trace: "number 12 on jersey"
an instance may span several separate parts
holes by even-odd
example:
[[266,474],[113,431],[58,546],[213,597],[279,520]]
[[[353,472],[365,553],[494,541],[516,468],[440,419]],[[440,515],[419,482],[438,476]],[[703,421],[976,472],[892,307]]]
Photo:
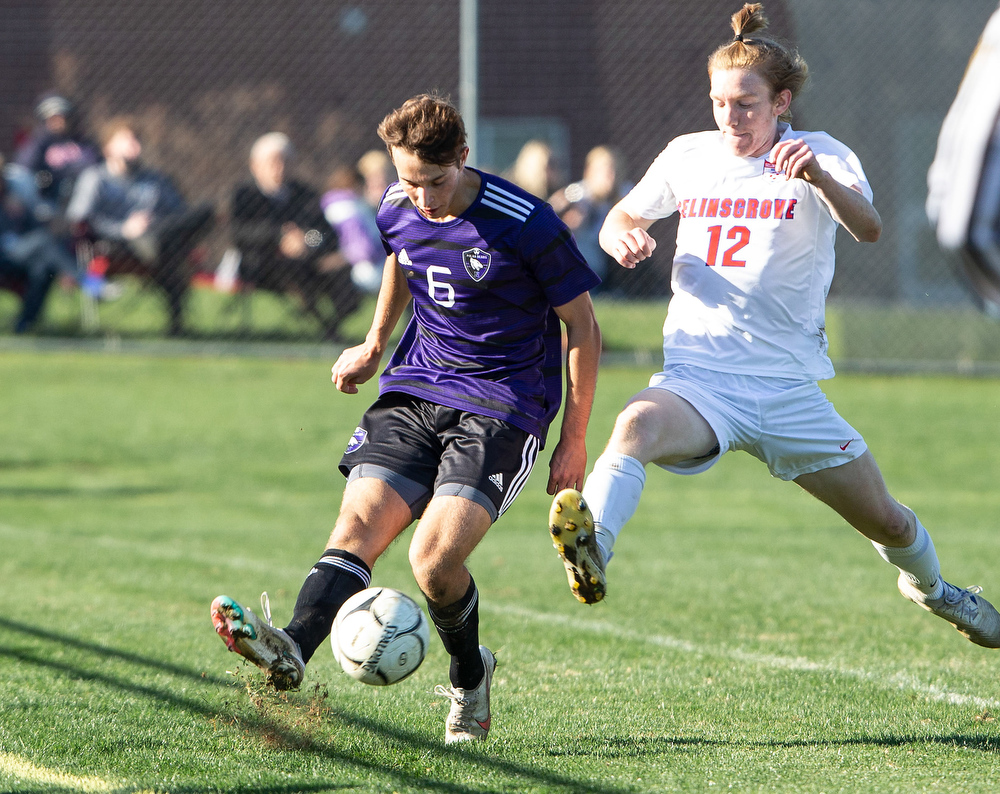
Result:
[[[746,226],[733,226],[728,231],[725,238],[735,241],[733,245],[726,249],[723,254],[721,265],[725,267],[746,267],[746,261],[735,259],[734,255],[749,243],[750,231]],[[710,237],[706,265],[711,266],[716,266],[723,228],[720,224],[708,228]]]

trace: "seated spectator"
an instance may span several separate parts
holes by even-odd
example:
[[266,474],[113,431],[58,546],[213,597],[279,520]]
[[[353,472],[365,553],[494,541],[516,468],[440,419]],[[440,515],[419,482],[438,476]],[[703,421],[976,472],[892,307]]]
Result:
[[336,232],[339,240],[340,251],[350,264],[352,281],[361,290],[368,293],[377,293],[380,288],[384,253],[375,219],[375,214],[361,195],[364,189],[364,181],[360,171],[347,165],[341,165],[334,169],[327,184],[327,191],[322,195],[320,203],[327,221]]
[[57,276],[77,280],[77,263],[75,258],[47,227],[45,215],[38,212],[39,200],[33,184],[9,178],[9,168],[4,168],[0,157],[0,258],[0,280],[20,294],[22,301],[21,311],[15,325],[14,333],[24,333],[33,327],[40,315],[51,285]]
[[189,208],[169,177],[144,165],[141,159],[142,145],[132,123],[120,117],[108,123],[101,138],[105,163],[87,168],[78,178],[66,214],[71,223],[84,224],[115,267],[116,261],[128,260],[137,261],[166,295],[169,312],[168,334],[175,336],[183,333],[183,308],[191,277],[188,260],[191,251],[210,229],[214,221],[213,209],[207,205]]
[[631,188],[622,181],[623,170],[620,157],[617,152],[606,146],[597,146],[590,150],[586,156],[583,176],[580,181],[571,183],[551,196],[549,202],[573,233],[580,250],[593,270],[602,278],[602,287],[606,289],[613,284],[612,274],[617,273],[618,267],[611,267],[613,261],[599,245],[598,236],[604,221],[610,210]]
[[396,174],[394,166],[385,149],[374,149],[367,152],[358,160],[357,168],[364,180],[364,187],[362,191],[362,196],[373,212],[377,210],[384,194],[389,185],[396,181]]
[[[241,254],[240,277],[242,281],[258,288],[297,295],[306,311],[320,322],[325,338],[335,338],[340,324],[360,304],[360,294],[352,282],[350,265],[338,251],[337,234],[325,220],[317,191],[288,176],[294,148],[284,133],[272,132],[260,137],[251,148],[249,164],[252,180],[238,186],[234,191],[231,216],[233,244]],[[325,297],[332,306],[324,306]]]
[[40,210],[59,215],[69,200],[75,179],[86,167],[96,164],[101,158],[98,146],[80,132],[78,115],[72,102],[60,95],[52,93],[42,97],[35,109],[39,124],[15,154],[14,162],[28,171],[34,180],[42,203]]
[[553,148],[547,142],[532,139],[526,142],[520,150],[514,163],[504,174],[507,179],[536,196],[546,201],[563,182]]

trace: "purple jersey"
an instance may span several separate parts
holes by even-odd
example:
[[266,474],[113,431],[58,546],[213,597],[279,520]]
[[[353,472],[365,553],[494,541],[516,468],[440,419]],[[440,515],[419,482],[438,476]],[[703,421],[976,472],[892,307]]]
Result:
[[565,304],[601,283],[580,253],[567,227],[546,203],[499,177],[476,171],[482,181],[478,197],[460,217],[446,222],[432,222],[418,213],[398,182],[388,187],[376,217],[387,253],[395,253],[413,298],[413,315],[380,381],[380,392],[401,391],[442,405],[504,420],[544,440],[546,429],[561,404],[562,384],[561,327],[552,307]]

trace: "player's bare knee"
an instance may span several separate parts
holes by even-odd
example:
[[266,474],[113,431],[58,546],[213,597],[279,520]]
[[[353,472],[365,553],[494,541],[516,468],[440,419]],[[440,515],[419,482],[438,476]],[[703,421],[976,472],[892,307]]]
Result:
[[430,603],[439,604],[446,602],[450,589],[450,581],[440,566],[427,559],[415,560],[411,557],[411,568],[417,585]]
[[422,591],[430,597],[428,590],[433,584],[435,570],[440,566],[435,554],[426,547],[413,544],[409,550],[409,562],[416,582]]
[[449,603],[449,588],[439,581],[428,580],[419,586],[428,603],[437,608],[443,607]]
[[659,423],[644,404],[637,402],[632,402],[623,409],[617,418],[609,447],[619,452],[644,460],[651,447],[655,446],[660,432]]
[[456,582],[461,576],[464,568],[463,561],[454,558],[432,546],[413,544],[409,551],[409,561],[415,581],[430,603],[446,604],[455,599]]
[[649,412],[648,407],[645,403],[638,401],[633,401],[626,405],[620,413],[616,421],[615,432],[627,434],[641,433],[647,430]]
[[904,547],[914,543],[916,532],[916,523],[914,514],[907,508],[895,502],[886,506],[879,516],[878,521],[867,534],[870,538],[883,545],[893,547]]

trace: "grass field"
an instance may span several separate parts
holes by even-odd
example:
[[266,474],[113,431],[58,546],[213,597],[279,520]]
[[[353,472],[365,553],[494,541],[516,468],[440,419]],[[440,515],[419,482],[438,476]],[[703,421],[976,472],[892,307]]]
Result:
[[[666,791],[961,792],[994,790],[1000,753],[1000,655],[975,646],[895,593],[895,571],[833,514],[744,455],[733,453],[707,474],[686,479],[651,470],[641,509],[615,549],[606,603],[586,608],[572,600],[545,529],[544,458],[518,501],[469,562],[482,592],[482,639],[499,654],[491,740],[473,747],[443,747],[445,703],[432,689],[447,679],[445,655],[436,641],[423,667],[402,684],[381,690],[354,683],[321,648],[300,691],[282,697],[263,689],[257,670],[244,668],[213,633],[207,606],[222,591],[251,604],[267,588],[278,623],[287,620],[303,577],[323,547],[343,489],[335,464],[373,390],[351,398],[334,392],[326,361],[0,352],[0,792],[469,792],[662,792]],[[896,496],[916,509],[932,532],[948,579],[1000,596],[997,550],[1000,381],[932,377],[841,376],[826,386],[841,411],[866,435]],[[645,383],[649,371],[611,367],[603,370],[590,447],[595,458],[621,403]],[[406,565],[406,534],[377,565],[374,581],[418,595]]]
[[[827,305],[827,324],[831,356],[845,368],[1000,374],[1000,322],[968,306],[948,307],[865,305],[854,300]],[[187,330],[193,339],[226,342],[314,342],[319,339],[319,325],[299,312],[292,300],[263,292],[238,297],[199,287],[191,292],[187,314]],[[161,337],[167,320],[162,300],[155,290],[127,277],[118,281],[126,290],[120,301],[99,304],[96,329],[84,330],[78,292],[53,289],[37,333],[43,338],[81,337],[96,340],[143,340]],[[662,326],[667,300],[618,300],[599,295],[595,303],[607,351],[626,352],[657,368],[661,360]],[[370,297],[365,305],[346,321],[341,331],[345,339],[361,341],[368,328],[375,299]],[[20,305],[14,295],[0,291],[0,328],[12,327]]]

